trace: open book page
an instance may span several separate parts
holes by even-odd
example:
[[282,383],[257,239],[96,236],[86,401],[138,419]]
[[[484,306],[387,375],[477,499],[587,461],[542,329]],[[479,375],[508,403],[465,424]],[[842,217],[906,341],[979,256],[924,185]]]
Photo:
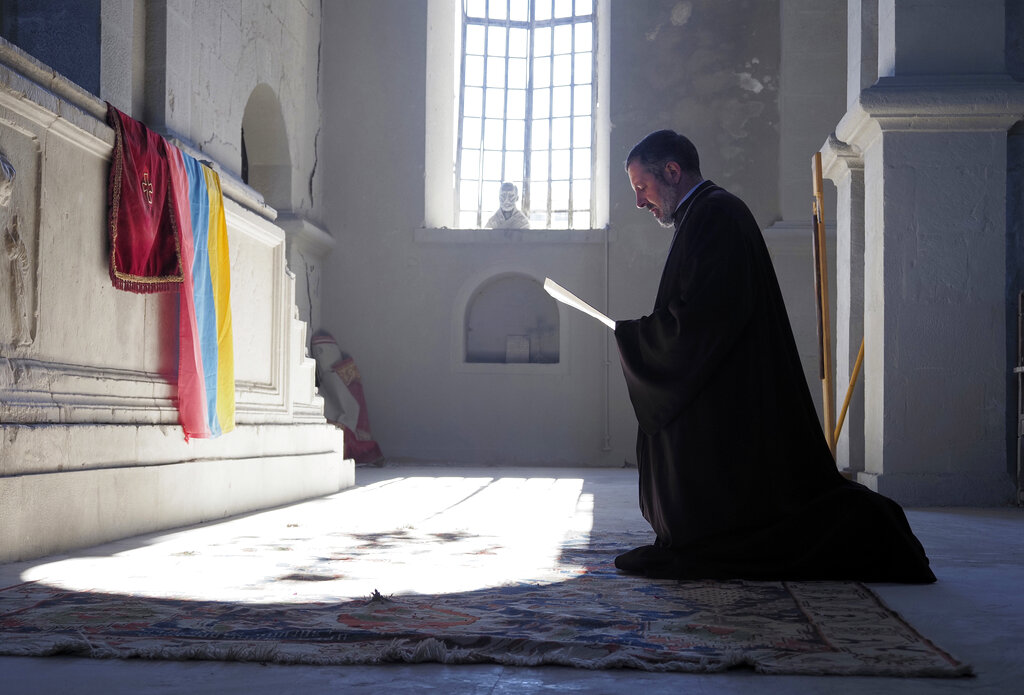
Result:
[[549,278],[546,278],[543,286],[548,293],[557,300],[597,319],[614,331],[615,326],[615,322],[607,316],[581,300],[576,296],[553,281]]

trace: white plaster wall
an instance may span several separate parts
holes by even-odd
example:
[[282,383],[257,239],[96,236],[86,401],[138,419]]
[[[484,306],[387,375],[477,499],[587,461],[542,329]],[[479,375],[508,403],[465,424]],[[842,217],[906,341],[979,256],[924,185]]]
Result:
[[[845,111],[846,31],[846,0],[781,0],[782,72],[779,96],[780,168],[780,208],[782,219],[789,221],[805,221],[810,227],[811,209],[811,159]],[[835,210],[832,187],[828,187],[828,211]]]
[[[779,110],[779,221],[765,229],[765,237],[773,258],[812,396],[819,413],[824,399],[820,371],[813,276],[812,209],[812,158],[845,110],[845,80],[846,0],[783,0],[780,4],[781,74],[778,94]],[[835,188],[827,180],[824,186],[825,199],[826,253],[829,269],[829,300],[834,356],[837,331],[836,279]],[[835,393],[837,415],[844,394]],[[833,359],[833,381],[838,382],[836,371],[837,360]]]
[[[550,276],[617,318],[635,317],[650,311],[671,234],[637,209],[621,164],[632,145],[653,129],[672,127],[689,135],[701,151],[704,174],[744,198],[763,227],[780,217],[779,176],[780,4],[746,3],[742,12],[723,2],[658,0],[610,3],[611,58],[609,242],[605,247],[603,232],[565,243],[550,240],[554,235],[467,242],[455,231],[419,230],[424,218],[425,80],[420,66],[424,62],[428,21],[426,4],[365,0],[324,6],[324,98],[325,224],[345,253],[332,255],[324,269],[324,324],[356,359],[362,374],[373,431],[386,456],[540,463],[557,461],[613,466],[634,458],[635,422],[610,334],[599,324],[573,312],[563,326],[570,338],[563,374],[528,374],[520,370],[460,371],[452,365],[453,344],[450,327],[458,293],[471,278],[514,265],[537,277]],[[804,156],[808,173],[810,157],[828,133],[821,130]]]
[[[267,84],[280,100],[292,161],[291,211],[316,219],[320,217],[319,176],[315,146],[320,119],[318,96],[318,72],[320,41],[320,2],[313,0],[270,0],[266,2],[195,3],[182,0],[169,0],[166,4],[167,49],[165,55],[167,89],[164,94],[163,119],[168,129],[194,143],[197,148],[239,176],[241,159],[241,122],[248,98],[257,85]],[[160,23],[150,17],[150,26]]]

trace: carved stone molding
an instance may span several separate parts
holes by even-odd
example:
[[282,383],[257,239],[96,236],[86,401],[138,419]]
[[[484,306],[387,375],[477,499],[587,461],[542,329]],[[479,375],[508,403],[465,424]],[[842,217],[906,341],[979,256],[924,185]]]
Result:
[[35,136],[4,119],[0,119],[0,250],[0,287],[4,301],[0,302],[0,345],[16,351],[30,347],[35,340],[38,324],[38,302],[39,192],[40,144]]
[[1024,116],[1024,84],[1004,75],[961,75],[945,76],[883,77],[870,87],[864,90],[837,125],[833,138],[863,152],[875,137],[884,130],[927,131],[980,131],[1005,130]]

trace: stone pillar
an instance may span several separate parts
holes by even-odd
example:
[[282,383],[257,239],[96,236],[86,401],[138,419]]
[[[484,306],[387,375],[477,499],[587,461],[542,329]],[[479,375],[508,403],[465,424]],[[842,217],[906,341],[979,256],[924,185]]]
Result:
[[134,45],[143,38],[135,36],[134,3],[129,0],[102,0],[100,7],[100,35],[99,96],[124,112],[132,114],[133,80],[135,76],[135,66],[133,65]]
[[957,74],[999,74],[1005,72],[1005,4],[1004,0],[878,0],[878,76],[891,76]]
[[848,29],[847,52],[847,89],[848,105],[856,102],[860,92],[874,83],[878,77],[878,0],[848,0],[847,25]]
[[906,502],[989,503],[1001,501],[999,480],[1005,480],[1005,328],[1003,317],[1005,298],[1005,130],[919,132],[886,128],[865,150],[866,208],[865,298],[866,474],[869,485]]
[[192,34],[191,19],[191,5],[183,3],[170,3],[166,0],[151,0],[145,7],[145,85],[144,92],[145,106],[141,119],[150,127],[165,135],[186,136],[190,131],[192,82],[191,65]]
[[1024,114],[1024,86],[1003,73],[1004,3],[997,0],[878,0],[878,81],[863,91],[836,128],[836,137],[864,155],[864,334],[866,338],[864,373],[864,468],[857,479],[905,504],[998,504],[1011,501],[1013,489],[1006,466],[1006,409],[1012,405],[1006,386],[1006,225],[1007,129]]
[[[864,179],[863,160],[855,149],[832,138],[822,150],[824,175],[836,184],[837,194],[835,252],[836,256],[835,333],[835,371],[836,409],[838,418],[846,395],[864,332]],[[836,446],[836,459],[839,469],[851,472],[863,471],[864,459],[864,371],[862,367],[851,397],[841,434]]]

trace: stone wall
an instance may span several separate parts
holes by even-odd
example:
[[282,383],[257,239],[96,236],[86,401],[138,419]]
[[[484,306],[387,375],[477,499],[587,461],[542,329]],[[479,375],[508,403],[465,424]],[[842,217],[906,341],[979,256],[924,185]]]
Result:
[[[0,523],[0,562],[30,557],[158,529],[202,521],[336,491],[353,483],[353,463],[343,457],[341,432],[325,423],[314,385],[315,364],[306,353],[306,329],[295,306],[295,279],[286,266],[286,233],[256,193],[240,183],[222,161],[212,162],[221,172],[229,237],[236,387],[236,430],[213,440],[184,440],[176,411],[177,295],[139,295],[114,290],[109,281],[109,246],[106,222],[107,184],[114,133],[103,121],[104,103],[6,44],[0,78],[0,151],[8,162],[7,201],[0,191],[0,221],[5,253],[0,264]],[[179,138],[175,140],[197,156],[205,156],[197,147]]]

